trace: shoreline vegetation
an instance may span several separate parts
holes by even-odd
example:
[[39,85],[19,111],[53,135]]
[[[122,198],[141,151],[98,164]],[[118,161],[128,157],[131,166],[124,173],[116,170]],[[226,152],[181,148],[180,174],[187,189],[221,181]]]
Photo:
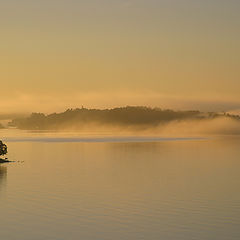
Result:
[[80,130],[88,128],[110,127],[115,128],[131,129],[140,130],[150,128],[154,129],[154,128],[175,122],[183,122],[190,121],[201,123],[207,120],[226,119],[231,120],[238,124],[240,123],[240,116],[226,113],[208,112],[206,113],[198,111],[185,111],[163,110],[159,108],[152,108],[141,106],[132,107],[131,105],[126,107],[122,107],[110,109],[89,109],[85,108],[69,109],[61,113],[54,113],[47,115],[43,113],[33,113],[27,117],[16,118],[7,124],[11,127],[14,127],[25,130],[54,130],[73,129]]

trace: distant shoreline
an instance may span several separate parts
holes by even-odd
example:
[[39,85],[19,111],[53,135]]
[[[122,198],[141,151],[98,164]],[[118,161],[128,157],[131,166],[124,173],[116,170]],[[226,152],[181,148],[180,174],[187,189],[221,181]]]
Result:
[[126,130],[142,131],[151,128],[153,129],[160,126],[174,122],[182,122],[191,121],[196,123],[196,121],[200,122],[206,120],[210,120],[223,118],[232,120],[240,123],[240,116],[224,113],[192,111],[185,111],[163,110],[159,108],[152,108],[141,106],[134,107],[128,106],[126,107],[107,109],[89,109],[85,108],[69,109],[61,113],[54,113],[47,115],[40,113],[33,113],[28,117],[17,118],[12,120],[9,124],[9,126],[25,130],[78,130],[95,129],[99,130],[108,128],[109,129],[125,131]]

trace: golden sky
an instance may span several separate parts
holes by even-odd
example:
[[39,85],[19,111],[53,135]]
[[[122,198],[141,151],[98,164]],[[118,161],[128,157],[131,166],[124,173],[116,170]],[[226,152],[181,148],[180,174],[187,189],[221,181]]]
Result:
[[124,105],[142,105],[177,108],[187,108],[217,110],[231,110],[240,109],[240,99],[239,95],[240,83],[240,0],[232,0],[110,0],[1,0],[0,5],[1,12],[0,65],[1,92],[0,99],[0,112],[13,111],[58,111],[63,110],[67,107],[108,107]]

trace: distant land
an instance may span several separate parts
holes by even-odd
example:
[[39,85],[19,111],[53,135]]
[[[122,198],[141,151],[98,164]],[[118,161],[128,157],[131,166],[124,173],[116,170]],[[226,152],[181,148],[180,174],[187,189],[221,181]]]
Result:
[[19,118],[23,118],[29,116],[29,114],[25,113],[0,113],[0,129],[4,129],[6,128],[8,124],[7,123],[13,119]]
[[220,119],[222,118],[232,120],[237,123],[240,123],[240,116],[225,113],[209,112],[206,113],[198,111],[185,111],[163,110],[159,108],[153,108],[141,106],[129,106],[110,109],[89,109],[85,108],[69,109],[61,113],[54,113],[46,115],[42,113],[33,113],[27,117],[16,118],[9,122],[9,126],[19,128],[17,129],[32,130],[52,130],[75,129],[81,130],[89,126],[97,126],[116,127],[144,129],[149,127],[154,128],[168,123],[175,122],[193,121],[200,122],[205,120]]
[[6,120],[18,118],[23,118],[28,116],[30,114],[24,113],[0,113],[0,120]]

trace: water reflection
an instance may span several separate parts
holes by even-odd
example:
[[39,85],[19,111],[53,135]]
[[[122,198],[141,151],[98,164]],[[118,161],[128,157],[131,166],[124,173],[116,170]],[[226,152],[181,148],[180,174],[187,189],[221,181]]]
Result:
[[240,194],[239,190],[240,180],[239,176],[240,166],[239,158],[240,154],[239,141],[226,138],[221,140],[216,139],[184,141],[138,142],[119,142],[67,142],[16,141],[8,142],[10,149],[9,160],[22,160],[25,164],[0,164],[0,191],[1,219],[5,219],[1,223],[0,239],[18,239],[20,235],[24,239],[62,239],[82,239],[86,240],[109,239],[122,240],[149,239],[171,239],[188,240],[192,239],[221,240],[225,239],[232,240],[239,239]]
[[5,185],[7,178],[7,167],[3,166],[0,164],[0,192],[3,186],[5,186]]

